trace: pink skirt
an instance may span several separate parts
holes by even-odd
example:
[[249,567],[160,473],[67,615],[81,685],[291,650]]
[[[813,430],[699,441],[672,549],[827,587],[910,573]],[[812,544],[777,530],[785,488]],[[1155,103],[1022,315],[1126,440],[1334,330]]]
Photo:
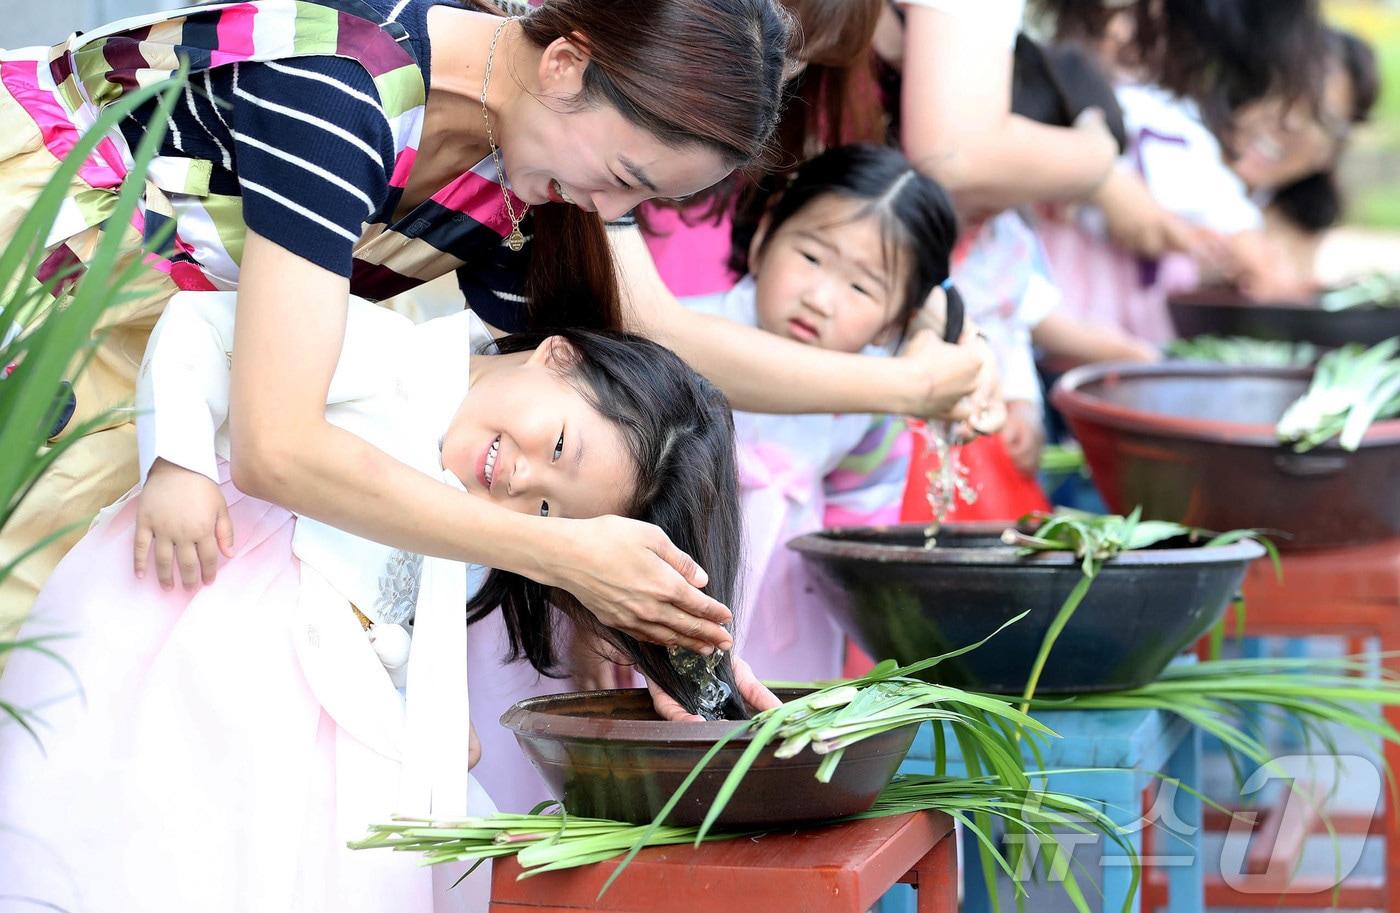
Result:
[[1198,271],[1190,258],[1180,254],[1169,254],[1150,266],[1108,241],[1093,237],[1075,225],[1051,219],[1043,219],[1036,224],[1056,283],[1061,289],[1066,313],[1083,321],[1113,326],[1150,343],[1162,345],[1176,338],[1167,303],[1170,295],[1195,289],[1199,281]]
[[[41,746],[17,725],[0,727],[0,895],[37,899],[74,913],[158,913],[337,912],[485,911],[488,876],[484,867],[465,884],[448,892],[464,867],[423,868],[415,856],[382,851],[350,851],[345,844],[394,811],[399,763],[375,753],[348,735],[324,712],[305,682],[287,629],[301,574],[290,545],[296,518],[283,509],[244,495],[224,481],[236,542],[236,557],[222,562],[215,584],[192,591],[161,591],[153,570],[138,581],[130,566],[136,503],[132,498],[86,536],[64,559],[41,594],[21,637],[61,635],[47,645],[72,668],[34,651],[17,651],[0,683],[0,700],[34,711]],[[0,911],[33,910],[34,905],[0,899]],[[486,800],[476,787],[471,801]]]

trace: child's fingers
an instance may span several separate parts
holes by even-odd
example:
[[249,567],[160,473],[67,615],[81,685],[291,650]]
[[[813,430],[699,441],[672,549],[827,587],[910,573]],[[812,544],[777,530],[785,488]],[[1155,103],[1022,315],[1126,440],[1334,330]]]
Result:
[[191,590],[197,587],[200,581],[200,561],[194,542],[180,542],[176,548],[176,561],[178,565],[183,586],[187,590]]
[[221,505],[216,517],[215,534],[219,551],[227,558],[232,558],[234,554],[234,530],[226,505]]
[[213,583],[216,577],[222,544],[205,537],[194,544],[200,575],[203,584],[208,585]]
[[133,555],[133,567],[135,576],[139,579],[144,577],[148,557],[154,536],[149,526],[143,520],[139,519],[135,535]]
[[159,537],[155,539],[153,548],[158,581],[164,590],[174,589],[174,543],[166,537]]

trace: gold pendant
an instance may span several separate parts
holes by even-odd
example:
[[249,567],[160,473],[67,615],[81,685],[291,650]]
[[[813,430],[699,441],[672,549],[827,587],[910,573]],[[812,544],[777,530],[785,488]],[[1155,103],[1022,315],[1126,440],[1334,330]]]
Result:
[[525,244],[525,238],[518,225],[515,225],[506,242],[509,248],[514,252],[518,252],[522,250]]

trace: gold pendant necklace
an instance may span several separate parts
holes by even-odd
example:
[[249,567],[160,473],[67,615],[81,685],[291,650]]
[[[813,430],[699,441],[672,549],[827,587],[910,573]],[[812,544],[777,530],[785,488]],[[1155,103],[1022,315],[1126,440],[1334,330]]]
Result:
[[513,227],[505,242],[514,253],[523,250],[526,239],[520,228],[520,224],[528,210],[528,204],[522,204],[522,208],[517,216],[511,201],[511,196],[506,184],[499,150],[495,142],[487,102],[487,96],[497,44],[505,27],[513,19],[505,18],[496,29],[489,48],[482,84],[481,102],[487,137],[508,217]]

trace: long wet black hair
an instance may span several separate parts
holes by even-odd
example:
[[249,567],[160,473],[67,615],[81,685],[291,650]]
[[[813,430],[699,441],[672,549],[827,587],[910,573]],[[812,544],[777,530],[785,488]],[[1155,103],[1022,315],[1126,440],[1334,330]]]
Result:
[[[770,200],[766,210],[765,232],[758,249],[760,255],[786,221],[820,198],[830,195],[865,202],[854,218],[874,215],[881,225],[886,266],[894,275],[893,264],[904,263],[907,274],[899,307],[890,323],[897,341],[903,339],[911,320],[936,286],[944,285],[947,294],[949,322],[961,324],[962,299],[949,281],[952,253],[958,237],[957,219],[949,197],[936,181],[919,171],[902,153],[892,147],[869,144],[852,144],[828,150],[803,164],[778,196]],[[735,221],[730,268],[741,275],[750,271],[749,250],[758,226]]]
[[[624,332],[564,328],[548,333],[521,333],[498,339],[494,348],[499,355],[533,350],[552,334],[569,342],[572,354],[560,370],[602,416],[618,426],[636,467],[635,494],[623,514],[658,526],[680,550],[691,556],[710,576],[705,592],[726,606],[736,606],[741,554],[740,512],[732,414],[724,395],[663,346]],[[469,624],[482,619],[500,607],[509,638],[509,661],[525,659],[541,674],[559,678],[556,622],[565,616],[579,633],[592,633],[609,643],[692,714],[699,711],[700,695],[696,682],[677,671],[665,647],[642,642],[602,624],[570,594],[510,572],[493,569],[467,606]],[[731,665],[725,656],[714,672],[730,689],[731,698],[721,710],[727,718],[746,718],[749,714],[738,694]]]

